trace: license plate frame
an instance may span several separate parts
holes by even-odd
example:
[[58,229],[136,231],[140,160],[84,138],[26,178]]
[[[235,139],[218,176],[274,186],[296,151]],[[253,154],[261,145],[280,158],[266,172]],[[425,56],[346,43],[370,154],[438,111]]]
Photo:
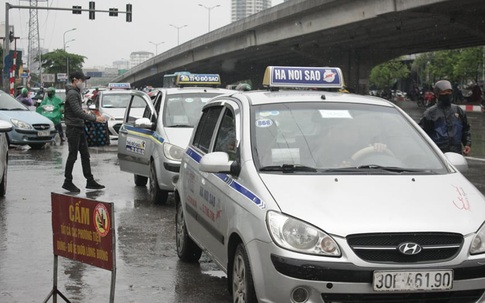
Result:
[[425,270],[411,270],[401,271],[379,270],[373,272],[373,289],[377,292],[391,292],[422,291],[449,290],[453,288],[453,270],[439,270],[427,269]]
[[50,136],[50,131],[46,130],[48,131],[38,131],[37,134],[38,137],[46,137]]

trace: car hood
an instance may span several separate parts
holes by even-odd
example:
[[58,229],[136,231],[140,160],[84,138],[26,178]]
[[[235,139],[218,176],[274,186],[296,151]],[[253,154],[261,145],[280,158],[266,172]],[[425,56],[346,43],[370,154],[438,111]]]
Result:
[[36,112],[32,111],[20,110],[18,111],[0,111],[0,119],[3,120],[10,122],[11,118],[16,119],[26,122],[30,124],[54,124],[49,119]]
[[181,127],[166,127],[165,130],[166,136],[166,140],[172,144],[176,145],[184,149],[187,147],[192,134],[193,128]]
[[391,176],[387,175],[337,176],[316,176],[261,174],[263,180],[282,212],[310,223],[333,235],[345,236],[356,233],[389,232],[417,232],[421,231],[456,232],[464,235],[476,232],[485,221],[485,198],[472,184],[459,173],[443,175]]

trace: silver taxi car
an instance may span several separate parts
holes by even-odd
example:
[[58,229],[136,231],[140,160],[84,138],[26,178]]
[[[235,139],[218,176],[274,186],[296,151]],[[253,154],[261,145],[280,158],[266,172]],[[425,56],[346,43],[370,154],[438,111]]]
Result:
[[233,92],[234,91],[214,87],[221,84],[219,74],[184,74],[175,79],[178,87],[157,89],[157,94],[151,101],[149,97],[141,107],[145,108],[141,118],[132,113],[137,110],[138,104],[132,103],[128,106],[123,122],[119,131],[118,144],[118,156],[121,170],[134,174],[134,181],[137,186],[145,186],[150,179],[149,187],[150,199],[153,203],[166,203],[169,192],[173,192],[180,168],[180,163],[183,152],[188,143],[194,127],[200,116],[202,107],[207,101],[216,96]]
[[[204,250],[227,273],[229,290],[235,302],[483,302],[485,298],[485,197],[460,173],[469,168],[463,155],[451,153],[443,154],[415,122],[397,106],[383,99],[340,92],[343,82],[341,71],[336,68],[269,67],[264,78],[269,90],[247,92],[217,97],[203,107],[203,113],[184,154],[175,193],[176,205],[176,242],[179,259],[189,262],[197,262]],[[283,90],[291,86],[300,90]]]

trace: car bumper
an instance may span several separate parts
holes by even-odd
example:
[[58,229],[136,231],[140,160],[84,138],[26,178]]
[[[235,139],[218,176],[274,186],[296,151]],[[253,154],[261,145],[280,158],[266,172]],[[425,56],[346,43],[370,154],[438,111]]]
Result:
[[11,144],[25,145],[26,144],[37,144],[53,142],[52,141],[57,133],[57,130],[48,130],[49,134],[47,136],[43,135],[39,135],[39,131],[35,130],[14,129],[8,133],[8,137],[10,145]]
[[180,166],[180,162],[165,160],[164,159],[162,165],[158,165],[157,168],[161,168],[160,173],[158,173],[158,180],[159,186],[162,190],[169,191],[174,191],[176,183],[179,177]]
[[[426,267],[432,269],[452,269],[454,273],[453,289],[446,291],[407,291],[379,292],[373,290],[373,270],[395,270],[416,269],[408,264],[383,267],[370,264],[365,265],[358,265],[343,257],[339,258],[323,257],[301,254],[281,249],[272,243],[266,243],[259,241],[251,241],[247,246],[257,295],[261,302],[292,302],[291,297],[294,290],[302,288],[309,294],[306,303],[325,302],[407,302],[424,301],[440,298],[449,298],[450,302],[485,302],[485,259],[467,260],[455,265],[445,265],[438,263]],[[422,265],[418,269],[424,269]]]

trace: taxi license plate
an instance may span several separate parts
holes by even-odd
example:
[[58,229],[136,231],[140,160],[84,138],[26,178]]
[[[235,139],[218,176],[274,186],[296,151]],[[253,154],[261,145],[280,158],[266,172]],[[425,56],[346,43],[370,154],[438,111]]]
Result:
[[447,290],[452,288],[453,280],[453,270],[430,270],[426,271],[374,271],[373,284],[374,291],[404,291],[427,290]]
[[48,131],[38,131],[37,136],[40,137],[46,137],[50,135],[50,132]]

